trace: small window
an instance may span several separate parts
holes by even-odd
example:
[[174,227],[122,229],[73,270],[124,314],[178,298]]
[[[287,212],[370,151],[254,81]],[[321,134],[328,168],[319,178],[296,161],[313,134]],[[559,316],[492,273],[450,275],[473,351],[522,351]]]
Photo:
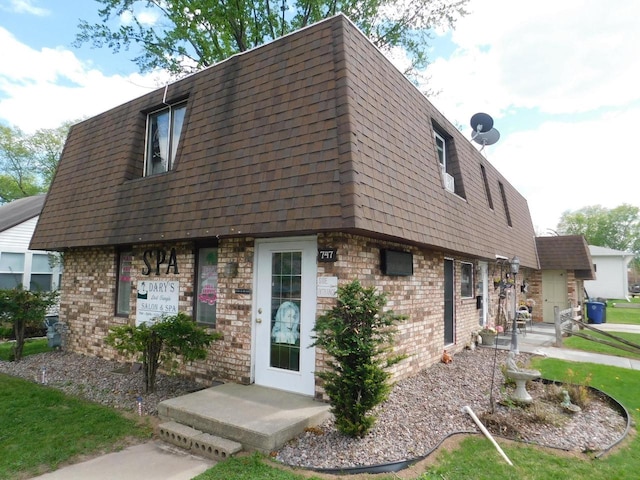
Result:
[[186,109],[186,103],[184,102],[152,113],[148,115],[146,145],[147,145],[145,167],[145,176],[166,172],[172,169],[174,164],[178,145],[184,121]]
[[209,247],[198,249],[198,267],[196,283],[197,287],[196,305],[195,309],[196,313],[196,321],[211,327],[215,327],[216,323],[216,309],[218,289],[218,251],[217,247]]
[[33,254],[29,289],[32,291],[49,291],[53,290],[53,269],[50,260],[49,255],[45,254]]
[[24,253],[12,253],[4,252],[0,254],[0,289],[13,289],[23,285],[23,280],[25,257]]
[[473,264],[462,262],[461,265],[461,298],[470,298],[474,296],[473,281]]
[[499,187],[502,199],[508,226],[512,227],[512,223],[509,209],[505,190],[504,186],[501,181],[500,183],[499,181]]
[[438,157],[443,173],[447,171],[446,168],[447,164],[446,163],[446,141],[441,135],[434,131],[434,136],[436,145],[436,149]]
[[120,251],[118,258],[118,273],[116,299],[116,315],[128,316],[130,312],[130,303],[132,287],[131,277],[133,254],[131,251]]

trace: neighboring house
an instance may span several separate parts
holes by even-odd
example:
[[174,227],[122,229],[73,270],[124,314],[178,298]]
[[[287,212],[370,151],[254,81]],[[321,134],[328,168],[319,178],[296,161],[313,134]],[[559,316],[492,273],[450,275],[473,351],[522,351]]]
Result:
[[590,245],[589,248],[593,262],[596,278],[585,283],[585,287],[590,298],[618,299],[627,298],[629,294],[628,269],[630,263],[634,257],[633,252],[626,252],[603,247]]
[[533,321],[551,323],[555,322],[554,306],[562,310],[574,306],[583,305],[586,300],[584,291],[587,281],[592,280],[595,276],[588,246],[585,239],[582,235],[537,237],[536,242],[540,265],[540,270],[532,275],[527,295],[535,301],[536,305],[533,312]]
[[86,354],[117,358],[117,353],[103,343],[110,326],[151,320],[163,313],[187,312],[199,323],[223,333],[224,339],[214,344],[207,360],[183,367],[183,372],[205,384],[217,380],[263,385],[323,398],[313,372],[326,367],[325,353],[312,347],[315,318],[336,304],[336,286],[357,279],[386,293],[389,308],[409,318],[399,326],[396,349],[409,357],[393,368],[395,379],[411,375],[440,360],[444,348],[453,353],[469,345],[481,322],[491,322],[497,300],[488,278],[496,273],[496,258],[520,257],[522,279],[538,268],[534,232],[526,200],[448,120],[369,41],[345,16],[339,15],[208,68],[72,127],[31,246],[66,252],[60,315],[69,328],[68,348]]
[[46,195],[38,195],[15,200],[7,204],[0,205],[0,289],[11,289],[21,286],[28,289],[49,291],[58,289],[60,281],[60,262],[53,260],[50,253],[42,250],[29,250],[29,244],[45,201]]

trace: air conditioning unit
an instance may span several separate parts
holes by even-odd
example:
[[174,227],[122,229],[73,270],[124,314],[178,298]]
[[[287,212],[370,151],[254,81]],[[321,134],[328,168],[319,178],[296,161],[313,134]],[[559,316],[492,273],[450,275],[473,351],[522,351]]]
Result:
[[445,172],[444,175],[444,181],[446,191],[455,192],[455,181],[453,176]]

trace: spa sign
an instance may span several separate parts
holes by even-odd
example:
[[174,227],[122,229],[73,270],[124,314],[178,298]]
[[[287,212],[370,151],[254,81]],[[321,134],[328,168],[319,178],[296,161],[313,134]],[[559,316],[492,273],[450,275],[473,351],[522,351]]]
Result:
[[178,314],[179,288],[179,281],[149,281],[145,280],[137,282],[136,319],[136,326],[146,323],[154,324],[156,320],[163,316],[169,316]]

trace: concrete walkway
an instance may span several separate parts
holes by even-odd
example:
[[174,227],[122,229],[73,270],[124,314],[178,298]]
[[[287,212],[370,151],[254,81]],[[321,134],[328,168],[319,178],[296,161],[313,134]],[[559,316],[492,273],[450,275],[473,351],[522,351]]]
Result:
[[108,454],[80,463],[59,469],[35,478],[45,480],[190,480],[213,466],[215,462],[189,453],[159,441],[154,441],[143,444],[132,446],[121,451]]
[[[519,351],[529,353],[570,361],[594,363],[631,369],[640,370],[640,360],[625,358],[612,355],[607,355],[563,348],[559,348],[555,346],[555,326],[552,324],[534,324],[532,328],[525,334],[518,334],[518,343]],[[615,332],[636,333],[640,334],[640,325],[633,325],[604,323],[593,325],[594,327],[607,332]],[[500,345],[499,348],[506,349],[510,348],[509,342],[504,345]],[[508,339],[509,334],[505,335]]]
[[[37,478],[43,480],[135,480],[190,480],[214,465],[214,461],[192,455],[180,449],[172,447],[160,441],[155,441],[144,444],[133,446],[121,451],[109,454],[81,463],[65,467]],[[555,347],[555,328],[553,324],[534,324],[526,333],[518,335],[519,351],[570,361],[595,363],[640,370],[640,361],[619,357],[559,348]],[[603,323],[595,326],[606,331],[640,333],[640,326]],[[499,349],[510,349],[510,336],[508,334],[500,336]]]

